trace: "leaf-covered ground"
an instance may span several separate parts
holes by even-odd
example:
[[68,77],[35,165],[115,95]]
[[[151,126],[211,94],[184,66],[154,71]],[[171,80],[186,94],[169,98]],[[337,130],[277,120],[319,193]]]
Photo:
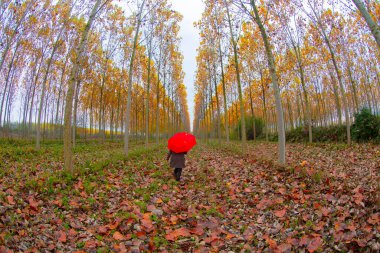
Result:
[[78,172],[73,176],[62,171],[62,165],[60,161],[61,145],[57,144],[46,145],[41,151],[34,151],[31,145],[16,144],[0,145],[0,252],[44,252],[48,251],[65,252],[259,252],[375,252],[380,249],[380,220],[379,189],[380,147],[366,144],[349,147],[329,144],[308,146],[304,144],[288,144],[288,167],[276,166],[276,145],[268,143],[250,144],[243,151],[239,144],[199,144],[188,156],[181,183],[175,181],[165,159],[166,150],[164,146],[153,146],[146,150],[135,146],[128,159],[123,157],[120,143],[79,144],[76,150],[76,161]]

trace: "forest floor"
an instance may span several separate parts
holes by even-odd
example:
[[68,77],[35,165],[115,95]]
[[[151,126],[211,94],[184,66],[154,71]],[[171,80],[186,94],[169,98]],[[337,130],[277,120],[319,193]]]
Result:
[[222,143],[198,144],[188,155],[181,182],[176,182],[166,160],[166,149],[164,145],[148,147],[134,146],[129,156],[124,158],[121,143],[79,143],[75,150],[76,173],[72,175],[63,171],[61,159],[62,145],[55,143],[46,144],[37,152],[30,143],[0,143],[0,252],[226,252],[375,252],[380,250],[380,205],[379,198],[380,146],[356,144],[350,147],[339,144],[287,144],[287,166],[277,166],[277,146],[273,143],[249,143],[245,149],[238,143]]

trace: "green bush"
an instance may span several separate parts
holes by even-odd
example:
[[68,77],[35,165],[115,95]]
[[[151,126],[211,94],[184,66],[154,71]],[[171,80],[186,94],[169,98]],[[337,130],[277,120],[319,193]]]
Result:
[[379,117],[375,116],[371,112],[368,108],[363,108],[360,112],[355,114],[355,123],[353,124],[352,131],[352,135],[355,140],[360,142],[361,141],[366,141],[378,139],[380,134],[379,135],[380,127],[380,121]]
[[[256,137],[262,135],[263,131],[264,124],[263,120],[259,118],[247,117],[245,118],[246,128],[246,132],[247,140],[253,140],[254,131],[253,130],[253,120],[255,121],[256,135]],[[231,139],[241,139],[241,121],[239,121],[239,123],[237,127],[235,128],[233,132],[230,136]]]
[[[346,137],[346,125],[340,126],[316,127],[312,128],[313,134],[313,142],[345,142],[347,138]],[[308,130],[301,126],[294,129],[286,132],[286,142],[309,142],[308,135]],[[273,134],[269,134],[269,141],[278,141],[278,137],[277,133]],[[265,140],[265,134],[259,137]]]

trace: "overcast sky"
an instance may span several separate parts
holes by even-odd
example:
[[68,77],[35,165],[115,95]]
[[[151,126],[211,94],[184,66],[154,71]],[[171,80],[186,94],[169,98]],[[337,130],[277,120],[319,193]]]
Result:
[[204,5],[202,0],[171,0],[173,5],[173,9],[179,12],[183,15],[183,19],[181,23],[181,27],[180,34],[182,38],[182,42],[180,48],[184,56],[183,68],[185,73],[185,84],[187,88],[189,110],[190,114],[190,123],[192,128],[194,113],[194,82],[196,66],[196,50],[199,44],[199,38],[198,31],[193,25],[193,23],[199,20],[204,9]]

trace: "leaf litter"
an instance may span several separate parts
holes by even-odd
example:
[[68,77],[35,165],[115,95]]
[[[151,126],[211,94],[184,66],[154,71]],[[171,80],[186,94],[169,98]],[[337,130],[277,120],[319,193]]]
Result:
[[[182,182],[173,181],[172,171],[164,161],[164,148],[122,161],[112,161],[100,170],[76,176],[71,185],[63,182],[55,185],[56,190],[51,193],[25,185],[24,180],[16,180],[26,176],[15,168],[0,179],[0,252],[37,251],[90,252],[232,252],[300,252],[351,251],[374,252],[380,249],[379,171],[380,167],[379,146],[357,145],[350,147],[337,147],[332,144],[316,145],[288,144],[288,167],[276,166],[276,145],[267,143],[251,144],[241,153],[239,144],[235,143],[227,146],[200,145],[189,154]],[[54,160],[48,164],[59,164]]]

